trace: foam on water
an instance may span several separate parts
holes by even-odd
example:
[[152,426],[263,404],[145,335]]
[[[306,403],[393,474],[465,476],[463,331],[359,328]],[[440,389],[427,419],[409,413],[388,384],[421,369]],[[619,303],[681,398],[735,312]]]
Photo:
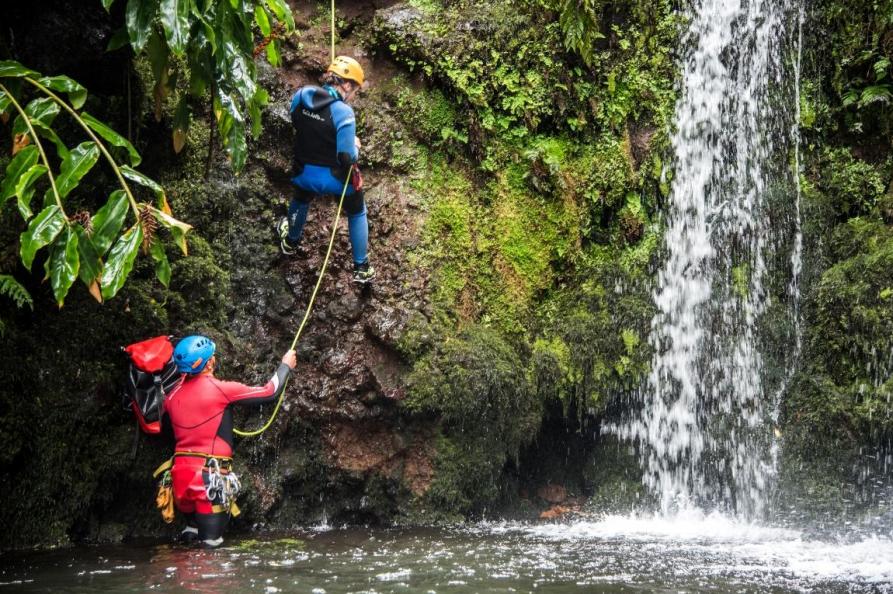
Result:
[[855,541],[842,537],[814,541],[798,530],[763,526],[718,513],[705,514],[692,509],[672,517],[643,515],[635,516],[606,516],[598,521],[540,525],[506,524],[490,528],[500,534],[516,531],[528,537],[553,541],[609,541],[653,546],[655,553],[670,552],[698,559],[709,553],[712,558],[708,566],[693,568],[698,571],[741,573],[768,572],[816,581],[856,581],[889,585],[893,580],[893,540],[886,536],[872,535],[861,537]]
[[767,527],[729,517],[717,512],[706,514],[697,510],[690,510],[674,516],[646,515],[627,516],[609,515],[597,521],[568,524],[555,524],[532,526],[527,530],[532,534],[551,538],[614,539],[618,538],[654,541],[705,541],[735,543],[756,543],[770,541],[798,539],[801,533],[788,529]]

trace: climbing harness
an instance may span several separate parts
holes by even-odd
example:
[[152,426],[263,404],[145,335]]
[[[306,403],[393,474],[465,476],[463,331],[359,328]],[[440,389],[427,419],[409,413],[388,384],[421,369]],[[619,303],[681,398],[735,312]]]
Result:
[[175,512],[171,470],[177,457],[197,457],[207,460],[201,470],[207,473],[205,492],[214,513],[226,512],[236,518],[241,512],[235,501],[241,489],[241,484],[237,475],[231,470],[232,458],[225,456],[214,456],[199,452],[185,451],[178,451],[172,456],[157,467],[153,473],[153,478],[159,479],[156,503],[166,524],[173,521]]
[[215,513],[219,511],[227,511],[234,517],[239,515],[240,511],[236,505],[235,500],[241,488],[240,480],[231,469],[222,468],[217,458],[209,458],[204,469],[208,476],[206,490],[207,499],[211,502]]

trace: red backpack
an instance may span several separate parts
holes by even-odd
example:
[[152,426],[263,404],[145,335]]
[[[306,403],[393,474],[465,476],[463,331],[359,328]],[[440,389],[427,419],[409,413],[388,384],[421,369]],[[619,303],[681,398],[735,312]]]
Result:
[[181,376],[172,360],[173,346],[169,336],[160,336],[135,343],[123,348],[129,357],[130,361],[125,388],[125,399],[134,413],[142,430],[150,434],[158,434],[161,430],[161,417],[164,399],[180,382]]

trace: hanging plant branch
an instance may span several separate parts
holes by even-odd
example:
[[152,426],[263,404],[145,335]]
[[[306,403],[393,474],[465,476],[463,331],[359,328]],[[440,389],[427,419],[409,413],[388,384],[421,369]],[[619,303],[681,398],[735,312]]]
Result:
[[[22,119],[27,125],[30,135],[33,140],[43,162],[56,203],[61,211],[64,211],[59,193],[56,186],[55,178],[43,147],[31,123],[31,120],[24,110],[6,86],[0,84],[0,90],[8,99],[10,103],[17,111]],[[16,184],[16,193],[21,199],[21,195],[18,188],[18,184]],[[19,173],[27,175],[26,170]],[[37,179],[32,179],[30,183],[33,183]],[[23,178],[19,177],[17,179],[21,180]],[[32,164],[31,169],[35,168]]]
[[[184,148],[191,117],[190,102],[198,103],[207,100],[209,93],[212,104],[212,139],[215,132],[234,170],[239,173],[247,159],[247,127],[255,138],[261,133],[261,110],[268,102],[268,93],[258,85],[254,57],[265,51],[267,60],[274,68],[281,65],[280,40],[295,31],[294,18],[286,0],[242,0],[238,2],[200,2],[196,0],[127,0],[124,26],[113,38],[110,49],[129,44],[136,54],[145,52],[149,59],[155,79],[154,95],[156,119],[161,119],[163,100],[174,91],[178,65],[185,63],[181,73],[189,78],[189,92],[179,95],[172,130],[173,149],[178,153]],[[102,0],[103,5],[108,11],[116,0]],[[213,140],[209,152],[209,163],[213,156]],[[255,28],[260,34],[259,40],[255,40]]]
[[[84,118],[57,95],[37,81],[29,77],[23,79],[36,87],[68,112],[90,137],[111,166],[123,189],[127,196],[135,217],[139,218],[140,209],[115,160],[95,134]],[[125,139],[115,133],[109,128],[88,114],[84,114],[94,125],[103,130],[106,138],[116,138],[115,144],[126,148],[133,162],[135,154],[137,164],[142,160],[133,146]]]
[[[44,266],[59,307],[78,277],[97,301],[113,298],[126,282],[140,247],[155,260],[156,276],[165,287],[169,285],[171,272],[166,253],[156,234],[159,228],[166,228],[185,256],[187,249],[185,237],[191,226],[174,218],[163,188],[155,181],[129,166],[118,164],[105,143],[126,151],[131,166],[138,166],[142,159],[132,144],[107,125],[81,109],[86,101],[87,90],[76,81],[64,76],[46,77],[13,61],[0,61],[0,78],[24,80],[42,95],[23,107],[8,84],[0,84],[0,116],[11,106],[19,114],[13,126],[13,157],[0,180],[0,207],[15,195],[21,216],[29,224],[20,237],[20,254],[23,265],[30,270],[39,250],[47,248]],[[112,191],[105,204],[92,215],[85,210],[70,218],[65,212],[64,201],[96,164],[100,155],[109,163],[121,189]],[[53,130],[51,124],[61,108],[69,114],[85,132],[89,139],[70,151]],[[51,188],[45,192],[43,209],[34,217],[29,202],[45,172]],[[61,161],[56,176],[39,136],[53,140]],[[138,201],[127,180],[149,189],[156,197],[156,207]],[[133,215],[133,226],[121,233],[129,211]],[[70,101],[65,101],[58,93],[66,93]]]

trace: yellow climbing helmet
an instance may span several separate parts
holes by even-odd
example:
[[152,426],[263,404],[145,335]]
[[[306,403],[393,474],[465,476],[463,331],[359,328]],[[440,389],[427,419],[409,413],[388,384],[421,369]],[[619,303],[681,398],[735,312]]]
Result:
[[337,56],[327,69],[327,72],[331,72],[343,79],[350,80],[360,85],[364,84],[364,71],[360,64],[353,58],[346,56]]

